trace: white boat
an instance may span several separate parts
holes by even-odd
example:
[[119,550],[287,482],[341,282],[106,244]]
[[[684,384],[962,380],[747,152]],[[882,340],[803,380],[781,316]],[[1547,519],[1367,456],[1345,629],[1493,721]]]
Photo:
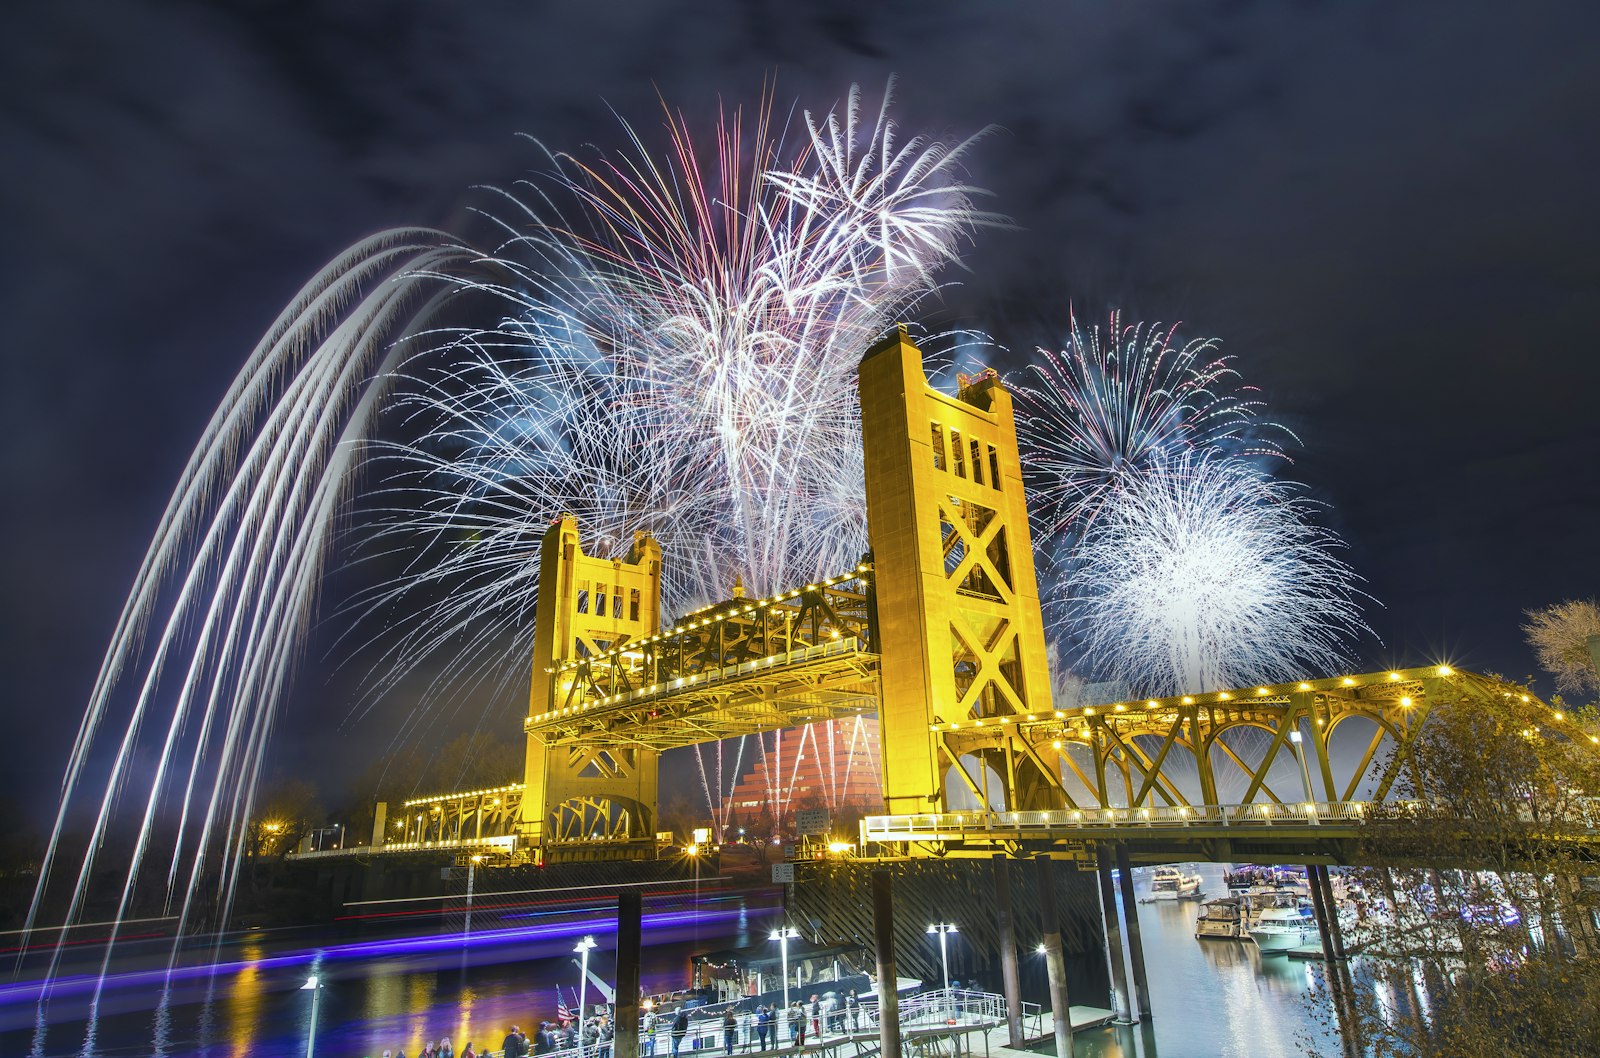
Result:
[[1263,909],[1248,929],[1249,936],[1263,952],[1279,952],[1304,945],[1315,934],[1317,927],[1311,908],[1296,905],[1296,907],[1275,907]]
[[1236,896],[1205,902],[1201,915],[1197,919],[1195,937],[1203,939],[1223,939],[1242,940],[1247,938],[1241,902]]
[[1199,898],[1202,879],[1198,874],[1186,874],[1178,868],[1170,866],[1157,866],[1154,870],[1151,888],[1152,897],[1158,900]]

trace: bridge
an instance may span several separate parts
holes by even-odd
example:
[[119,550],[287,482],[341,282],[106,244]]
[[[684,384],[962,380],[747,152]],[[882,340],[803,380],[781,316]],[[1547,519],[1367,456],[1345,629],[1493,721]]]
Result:
[[[951,396],[929,386],[918,350],[901,328],[867,353],[859,369],[870,551],[856,566],[769,597],[748,597],[743,590],[664,627],[660,611],[661,547],[640,533],[625,554],[609,558],[585,554],[575,518],[558,518],[542,539],[523,783],[413,799],[387,828],[382,850],[474,849],[530,860],[655,856],[658,755],[669,749],[869,713],[881,723],[883,813],[863,823],[859,854],[897,857],[1027,855],[1088,859],[1105,842],[1131,843],[1149,858],[1327,857],[1359,830],[1389,817],[1412,744],[1432,711],[1444,703],[1485,705],[1524,692],[1499,680],[1442,666],[1316,677],[1170,697],[1085,704],[1053,702],[1010,395],[992,372],[967,378]],[[1550,736],[1593,741],[1557,709],[1542,707]]]

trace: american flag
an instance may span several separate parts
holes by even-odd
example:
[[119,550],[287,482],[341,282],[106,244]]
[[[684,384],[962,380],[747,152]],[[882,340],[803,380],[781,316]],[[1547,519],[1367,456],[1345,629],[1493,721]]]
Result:
[[556,1011],[558,1020],[569,1021],[575,1018],[574,1012],[567,1005],[563,998],[559,985],[556,987],[557,999]]

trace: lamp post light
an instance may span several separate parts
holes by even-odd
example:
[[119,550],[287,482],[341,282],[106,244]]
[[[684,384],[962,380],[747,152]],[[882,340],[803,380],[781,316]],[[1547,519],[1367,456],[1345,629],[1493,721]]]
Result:
[[572,949],[581,956],[581,969],[577,1033],[577,1058],[584,1058],[584,1045],[586,992],[588,973],[587,967],[589,951],[598,946],[591,934],[586,936]]
[[304,984],[300,986],[300,990],[311,990],[313,995],[306,1053],[306,1058],[312,1058],[317,1025],[320,994],[319,976],[311,975]]
[[1298,729],[1298,722],[1295,728],[1290,732],[1289,737],[1299,764],[1306,803],[1310,823],[1314,824],[1318,822],[1315,811],[1311,806],[1313,802],[1312,786],[1306,759],[1302,732]]
[[469,861],[466,891],[465,921],[463,930],[464,940],[470,935],[473,905],[475,877],[475,868],[482,859],[482,855],[475,854],[471,856]]
[[785,926],[772,930],[769,936],[769,940],[777,940],[780,944],[780,954],[782,978],[782,993],[783,1013],[782,1018],[786,1020],[789,1016],[790,1005],[789,986],[789,981],[787,973],[787,947],[789,939],[800,937],[797,929]]
[[939,938],[939,943],[943,976],[943,987],[947,1003],[951,1002],[949,973],[948,968],[947,935],[958,932],[957,925],[950,923],[937,923],[928,925],[926,932],[930,935],[937,934]]

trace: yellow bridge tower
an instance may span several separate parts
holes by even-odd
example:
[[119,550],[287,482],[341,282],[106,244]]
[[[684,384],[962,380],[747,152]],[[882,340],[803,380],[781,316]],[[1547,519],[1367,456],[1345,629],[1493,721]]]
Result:
[[543,849],[565,842],[588,842],[598,838],[619,844],[655,840],[659,751],[644,745],[599,744],[549,738],[530,721],[556,708],[566,711],[588,708],[579,704],[552,706],[576,698],[574,685],[588,670],[574,661],[622,651],[660,630],[661,548],[649,534],[637,533],[627,557],[599,558],[583,554],[575,517],[566,514],[550,526],[541,543],[540,576],[527,730],[526,768],[519,830],[529,846]]
[[1017,735],[1017,722],[1051,711],[1050,680],[1011,397],[992,371],[962,380],[954,398],[929,387],[920,352],[902,327],[867,353],[859,367],[867,510],[876,579],[880,649],[883,784],[887,812],[896,815],[944,811],[957,788],[964,788],[974,803],[1015,810],[1058,808],[1063,804],[1057,771]]

